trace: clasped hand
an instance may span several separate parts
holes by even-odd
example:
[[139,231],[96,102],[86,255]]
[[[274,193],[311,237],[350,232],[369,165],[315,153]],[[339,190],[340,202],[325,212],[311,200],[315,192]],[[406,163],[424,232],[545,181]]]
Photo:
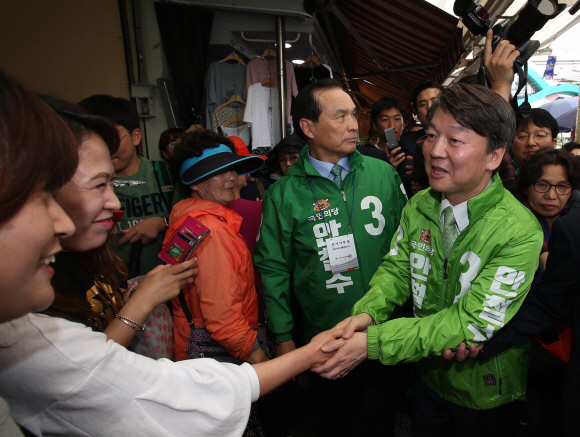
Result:
[[353,369],[367,358],[367,335],[366,328],[374,323],[372,319],[367,313],[363,313],[356,316],[350,317],[342,321],[334,327],[332,332],[338,332],[343,331],[342,336],[326,343],[321,346],[321,350],[325,353],[330,354],[329,358],[324,364],[310,369],[324,378],[335,380],[344,377]]

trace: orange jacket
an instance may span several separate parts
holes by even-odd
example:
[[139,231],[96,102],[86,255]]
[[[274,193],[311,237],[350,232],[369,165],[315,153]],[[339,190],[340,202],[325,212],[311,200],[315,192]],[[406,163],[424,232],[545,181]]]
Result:
[[[163,244],[167,242],[187,216],[192,216],[209,228],[211,232],[195,251],[199,273],[194,283],[184,288],[184,295],[194,319],[195,326],[204,326],[214,340],[218,342],[233,356],[244,361],[251,355],[257,333],[252,329],[258,327],[258,303],[254,280],[252,257],[239,231],[243,218],[233,211],[213,202],[192,198],[180,202],[173,207],[169,220],[169,225]],[[186,349],[191,331],[177,297],[172,300],[174,324],[174,348],[176,361],[188,359]]]

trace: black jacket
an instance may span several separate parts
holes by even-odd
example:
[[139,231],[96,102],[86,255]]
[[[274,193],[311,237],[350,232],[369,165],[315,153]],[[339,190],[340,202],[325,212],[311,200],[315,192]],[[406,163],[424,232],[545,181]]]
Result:
[[580,385],[580,210],[575,210],[564,216],[554,222],[548,247],[549,253],[546,270],[541,282],[534,291],[530,292],[518,312],[505,327],[498,332],[484,347],[478,356],[477,360],[485,360],[492,357],[514,345],[521,344],[529,340],[533,334],[540,333],[549,328],[570,320],[575,333],[568,370],[569,374],[573,381]]

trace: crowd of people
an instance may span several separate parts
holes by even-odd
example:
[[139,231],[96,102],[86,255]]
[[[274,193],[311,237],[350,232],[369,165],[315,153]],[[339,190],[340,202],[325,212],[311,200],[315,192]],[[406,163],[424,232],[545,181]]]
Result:
[[[419,124],[409,121],[403,103],[387,95],[373,104],[368,145],[360,146],[356,105],[338,81],[325,78],[302,88],[292,103],[293,134],[285,138],[265,156],[251,154],[244,140],[200,128],[166,130],[159,139],[160,162],[136,154],[142,137],[137,112],[128,100],[100,94],[88,97],[77,104],[34,94],[0,71],[0,242],[3,248],[0,289],[0,435],[286,436],[293,432],[307,436],[394,436],[399,412],[411,416],[412,432],[415,437],[448,435],[507,436],[527,417],[526,393],[537,392],[545,399],[543,433],[575,436],[575,415],[580,409],[580,347],[572,332],[579,322],[580,145],[572,142],[557,149],[558,124],[549,113],[537,108],[518,118],[509,102],[515,47],[503,40],[492,54],[488,37],[485,62],[492,88],[463,82],[445,88],[429,80],[415,89],[412,105]],[[209,231],[188,261],[165,265],[159,253],[175,256],[174,234],[192,244],[193,234],[178,233],[192,217]],[[399,145],[390,148],[383,130],[392,128]]]

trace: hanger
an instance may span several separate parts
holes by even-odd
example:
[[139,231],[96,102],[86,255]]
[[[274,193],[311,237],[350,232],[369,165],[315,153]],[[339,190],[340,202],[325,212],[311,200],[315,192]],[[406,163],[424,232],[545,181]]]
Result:
[[242,59],[241,60],[240,56],[233,52],[229,54],[228,55],[228,56],[220,61],[220,63],[226,62],[232,60],[236,62],[237,64],[242,65],[246,65]]
[[238,115],[233,116],[228,122],[222,125],[224,127],[226,127],[236,122],[243,122],[243,116],[238,114]]
[[218,107],[221,108],[227,106],[232,103],[237,102],[238,102],[245,105],[246,103],[241,97],[236,94],[233,94],[228,101]]
[[268,56],[277,57],[276,53],[271,49],[269,48],[267,48],[259,58],[259,59],[263,59]]
[[322,64],[314,54],[312,54],[308,56],[308,57],[303,63],[298,66],[300,67],[304,67],[311,63],[316,64],[316,66],[318,66]]
[[272,88],[276,88],[275,87],[274,83],[270,77],[271,76],[268,76],[261,81],[261,85],[264,86],[268,85]]

